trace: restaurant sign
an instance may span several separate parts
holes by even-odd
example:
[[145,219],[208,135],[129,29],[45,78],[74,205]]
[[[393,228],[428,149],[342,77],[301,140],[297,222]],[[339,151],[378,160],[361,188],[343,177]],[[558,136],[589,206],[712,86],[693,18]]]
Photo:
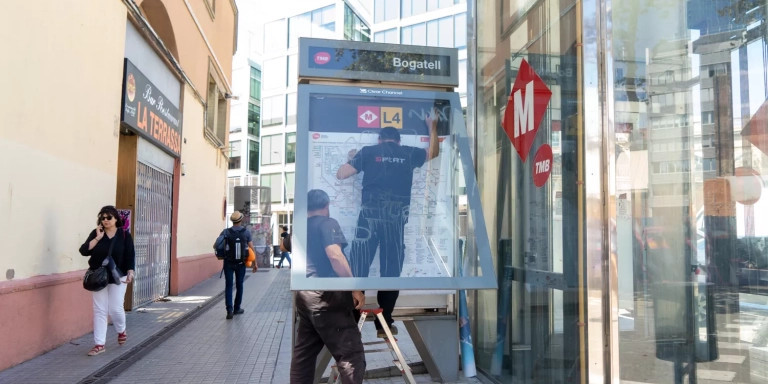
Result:
[[132,62],[125,58],[124,63],[123,86],[121,121],[130,127],[135,132],[176,157],[180,157],[181,131],[181,117],[178,108],[170,102],[164,94],[140,72]]

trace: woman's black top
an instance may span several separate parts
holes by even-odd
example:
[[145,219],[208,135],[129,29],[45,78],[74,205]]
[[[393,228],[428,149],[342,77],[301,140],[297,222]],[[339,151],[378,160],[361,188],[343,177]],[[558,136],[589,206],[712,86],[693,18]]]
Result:
[[[112,249],[112,257],[122,276],[126,275],[128,270],[135,270],[135,251],[133,241],[130,233],[119,228],[114,235],[114,245]],[[103,262],[107,257],[112,239],[108,238],[105,234],[91,250],[88,249],[90,241],[96,237],[96,231],[94,228],[85,241],[81,246],[79,250],[83,256],[90,256],[88,262],[90,269],[95,269],[101,266]],[[110,273],[110,283],[114,283]]]

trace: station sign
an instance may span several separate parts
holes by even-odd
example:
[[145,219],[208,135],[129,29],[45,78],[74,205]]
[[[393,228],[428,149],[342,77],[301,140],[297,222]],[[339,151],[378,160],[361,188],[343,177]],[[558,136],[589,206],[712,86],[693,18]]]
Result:
[[307,38],[299,38],[301,60],[298,71],[299,78],[317,78],[359,80],[368,80],[398,83],[408,83],[454,87],[458,87],[458,50],[454,48],[431,47],[338,40]]
[[525,162],[533,144],[536,135],[549,103],[552,93],[543,81],[533,69],[526,60],[522,60],[517,77],[509,95],[502,125],[522,161]]
[[147,139],[167,152],[176,157],[180,156],[182,128],[180,111],[169,100],[127,57],[124,62],[123,87],[121,121],[131,128],[134,132]]

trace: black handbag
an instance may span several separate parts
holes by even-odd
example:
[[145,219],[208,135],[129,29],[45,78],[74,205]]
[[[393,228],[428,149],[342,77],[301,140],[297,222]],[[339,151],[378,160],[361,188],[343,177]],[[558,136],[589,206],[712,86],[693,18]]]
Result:
[[89,291],[99,291],[105,288],[108,284],[108,273],[107,266],[109,263],[114,243],[114,236],[112,240],[111,239],[107,258],[104,261],[101,266],[95,269],[89,268],[85,273],[83,280],[83,288]]

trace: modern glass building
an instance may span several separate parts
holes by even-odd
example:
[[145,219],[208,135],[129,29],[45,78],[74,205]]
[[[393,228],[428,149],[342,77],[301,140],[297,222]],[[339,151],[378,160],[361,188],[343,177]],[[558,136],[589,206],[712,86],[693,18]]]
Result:
[[[295,175],[297,53],[299,37],[310,37],[360,41],[370,41],[459,48],[459,73],[466,74],[466,0],[404,2],[402,6],[399,1],[392,2],[336,0],[313,3],[313,8],[302,13],[266,23],[264,30],[262,125],[260,146],[260,185],[272,187],[272,202],[278,225],[292,225],[293,195]],[[466,76],[461,76],[459,89],[463,106],[466,99]]]
[[416,1],[412,0],[373,0],[373,20],[372,29],[374,42],[452,48],[457,48],[459,53],[459,87],[456,91],[460,94],[462,105],[466,107],[467,83],[466,79],[467,69],[467,5],[465,0]]
[[[233,58],[232,71],[232,94],[229,95],[231,108],[229,124],[229,133],[226,151],[228,158],[226,212],[227,218],[234,210],[234,187],[241,186],[259,186],[258,176],[260,164],[259,158],[260,148],[261,108],[262,56],[262,36],[247,22],[238,22],[237,43],[238,48]],[[238,7],[241,13],[241,20],[252,20],[260,9],[254,4],[250,2],[239,2]]]
[[326,0],[312,3],[313,8],[298,14],[267,22],[264,27],[264,42],[261,121],[260,148],[259,185],[271,188],[271,202],[277,225],[286,225],[290,227],[293,220],[293,205],[295,172],[297,103],[296,105],[298,44],[299,37],[314,37],[360,41],[370,41],[371,33],[367,22],[370,18],[367,8],[360,1],[346,0]]
[[[650,383],[715,382],[768,383],[768,190],[768,87],[766,33],[767,1],[684,0],[554,1],[469,0],[468,5],[468,123],[475,138],[475,162],[500,288],[471,294],[473,338],[478,368],[496,382],[534,383],[609,382]],[[537,181],[540,172],[535,152],[546,144],[552,149],[551,177],[539,187]],[[376,1],[387,14],[389,1]],[[534,133],[525,141],[517,137]]]
[[238,95],[238,99],[232,102],[233,113],[230,120],[229,142],[228,149],[228,187],[227,191],[228,214],[233,213],[234,191],[235,186],[258,185],[259,161],[259,151],[260,145],[259,140],[261,109],[261,66],[252,60],[243,60],[242,65],[233,69],[233,78],[239,80],[238,86],[245,84],[248,88]]

